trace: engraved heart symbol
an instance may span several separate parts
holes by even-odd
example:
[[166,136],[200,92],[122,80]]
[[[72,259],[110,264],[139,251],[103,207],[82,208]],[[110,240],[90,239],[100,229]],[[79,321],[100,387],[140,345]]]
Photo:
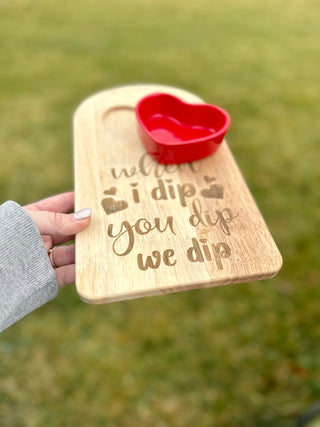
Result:
[[109,195],[115,195],[117,191],[116,187],[112,187],[104,191],[104,194]]
[[213,184],[215,185],[211,185],[209,189],[204,189],[201,191],[201,195],[206,198],[217,198],[222,199],[223,197],[223,186],[221,185]]
[[113,198],[109,197],[108,198],[104,198],[101,202],[101,204],[107,215],[109,215],[113,213],[118,212],[127,208],[128,207],[128,203],[125,201],[124,200],[116,201]]
[[176,97],[165,93],[156,93],[142,98],[136,107],[136,115],[138,123],[138,129],[141,140],[148,153],[158,162],[166,164],[190,162],[198,160],[210,155],[218,149],[230,124],[230,118],[227,112],[217,106],[206,104],[188,104]]

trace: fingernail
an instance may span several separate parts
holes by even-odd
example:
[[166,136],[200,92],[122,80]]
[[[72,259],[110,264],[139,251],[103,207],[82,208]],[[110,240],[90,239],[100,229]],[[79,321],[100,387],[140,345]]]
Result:
[[76,220],[80,220],[85,219],[91,216],[92,212],[93,211],[89,208],[85,208],[73,213],[73,218]]

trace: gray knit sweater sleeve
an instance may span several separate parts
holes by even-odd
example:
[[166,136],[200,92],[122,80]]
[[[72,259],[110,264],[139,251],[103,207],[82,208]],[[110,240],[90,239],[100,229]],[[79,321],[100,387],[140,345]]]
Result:
[[57,295],[58,289],[54,270],[51,265],[39,231],[31,218],[21,206],[14,202],[8,201],[0,206],[0,327],[0,332],[8,327],[29,313],[52,299]]

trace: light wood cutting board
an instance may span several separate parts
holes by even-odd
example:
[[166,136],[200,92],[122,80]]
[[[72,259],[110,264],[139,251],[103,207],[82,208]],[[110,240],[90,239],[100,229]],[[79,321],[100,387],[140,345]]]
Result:
[[172,292],[271,278],[281,269],[282,258],[225,141],[216,153],[205,159],[189,164],[163,166],[157,163],[146,153],[138,136],[135,112],[135,106],[142,97],[150,93],[163,92],[173,94],[190,103],[203,102],[200,98],[183,90],[165,86],[151,85],[131,85],[103,91],[85,100],[77,109],[74,118],[75,210],[91,207],[93,211],[91,226],[76,236],[76,287],[81,298],[88,303],[98,304]]

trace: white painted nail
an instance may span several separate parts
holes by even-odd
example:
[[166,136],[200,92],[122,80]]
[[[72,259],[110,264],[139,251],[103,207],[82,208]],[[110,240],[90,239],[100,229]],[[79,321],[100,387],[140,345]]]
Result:
[[73,213],[73,218],[76,220],[80,220],[85,219],[91,216],[92,212],[93,211],[89,208],[85,208]]

